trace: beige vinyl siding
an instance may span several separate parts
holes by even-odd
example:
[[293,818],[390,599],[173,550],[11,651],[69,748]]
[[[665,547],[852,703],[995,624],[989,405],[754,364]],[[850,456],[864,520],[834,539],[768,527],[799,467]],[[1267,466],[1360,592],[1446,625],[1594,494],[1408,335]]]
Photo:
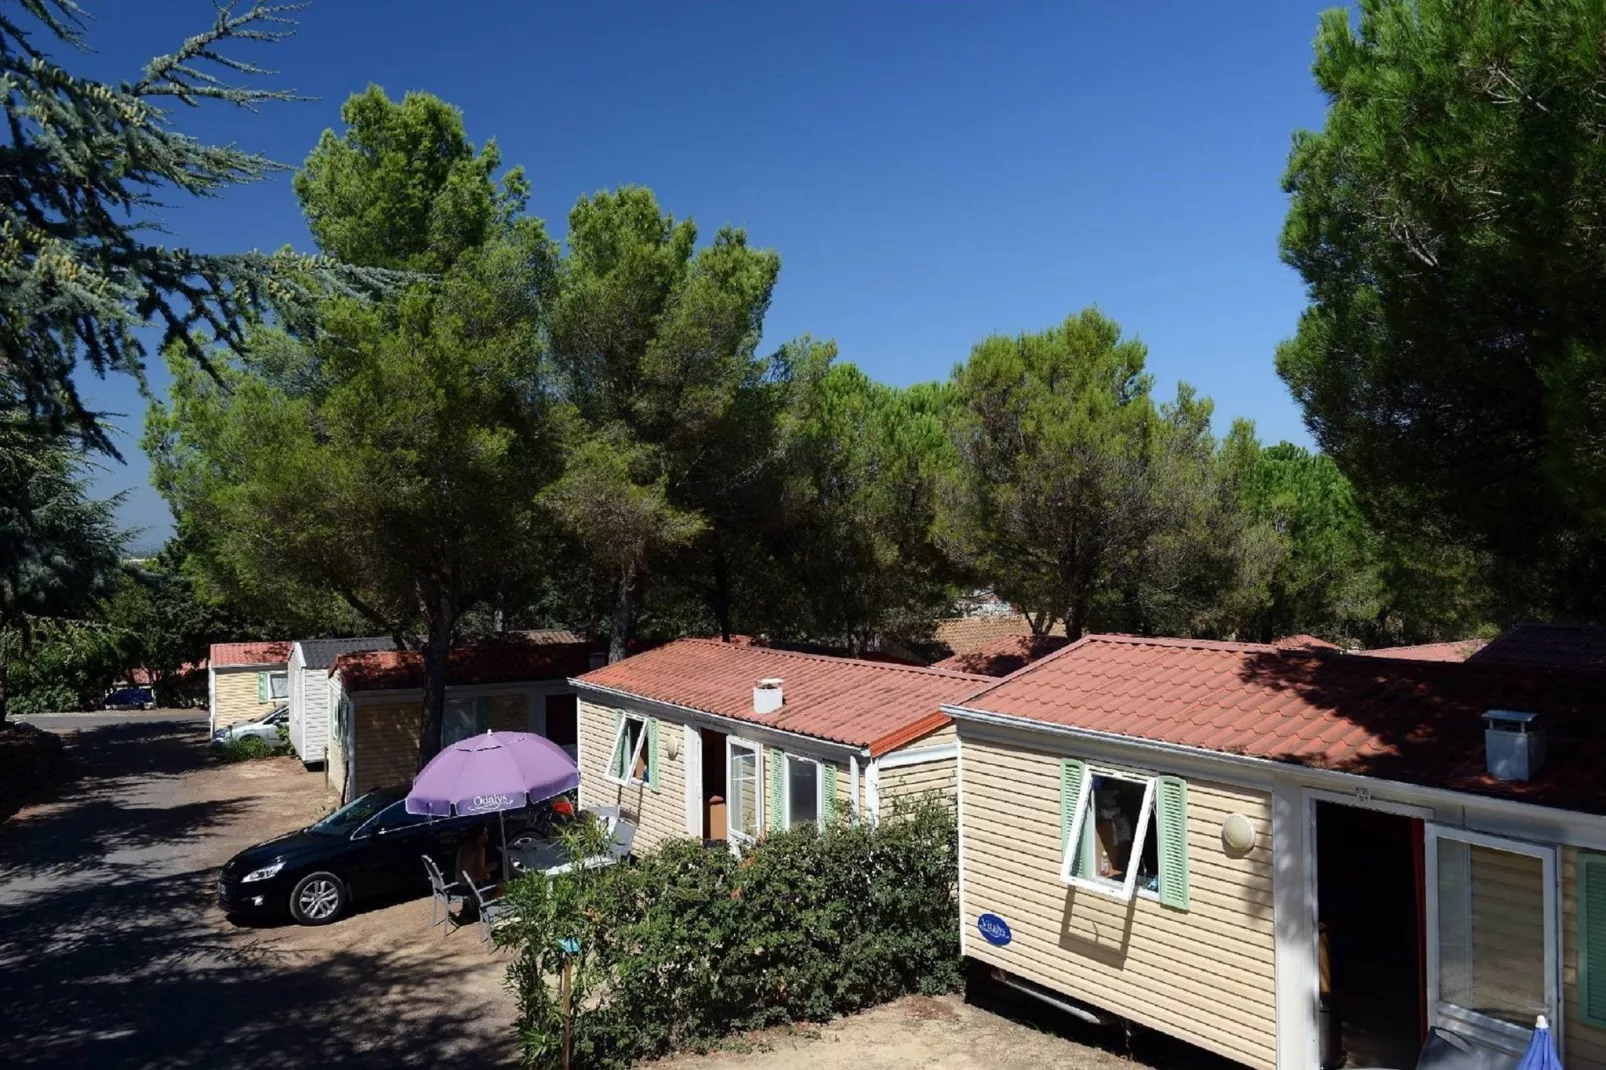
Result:
[[[681,741],[684,727],[678,722],[659,720],[659,761],[660,789],[621,785],[609,778],[607,766],[612,751],[619,710],[582,700],[579,704],[579,720],[581,787],[580,796],[582,806],[617,805],[626,819],[637,822],[637,831],[632,850],[636,853],[648,852],[670,839],[687,838],[685,798],[685,751]],[[676,740],[677,757],[671,759],[669,754],[671,737]]]
[[[1061,884],[1060,755],[982,739],[962,731],[964,764],[962,852],[963,924],[967,954],[1041,985],[1254,1067],[1275,1067],[1274,945],[1270,795],[1189,778],[1187,804],[1191,908],[1184,913],[1139,894],[1129,903]],[[1222,820],[1232,812],[1246,815],[1258,830],[1257,844],[1244,858],[1227,857],[1219,837]],[[1004,948],[988,944],[976,933],[977,916],[995,912],[1010,924],[1014,940]]]
[[410,783],[417,771],[417,741],[421,712],[421,702],[358,703],[354,716],[354,788],[357,795],[381,787]]
[[956,725],[951,722],[927,734],[900,746],[897,750],[888,754],[915,749],[936,746],[952,745],[957,743],[958,738]]
[[[347,782],[346,738],[342,738],[337,731],[331,735],[327,751],[325,770],[326,789],[343,800]],[[337,707],[343,699],[342,693],[332,685],[330,699],[331,705]]]
[[[1562,913],[1561,943],[1564,1017],[1563,1032],[1565,1050],[1564,1063],[1571,1070],[1606,1070],[1606,1029],[1585,1024],[1580,1011],[1578,932],[1578,901],[1577,872],[1579,850],[1573,847],[1564,847],[1561,853],[1561,891]],[[1597,969],[1606,968],[1606,964],[1597,964]]]
[[266,715],[286,699],[258,701],[259,689],[258,672],[286,672],[286,665],[279,664],[261,668],[218,669],[214,671],[214,696],[213,729],[254,720]]
[[[422,714],[422,693],[417,699],[358,705],[356,719],[356,790],[358,794],[383,786],[410,783],[417,772],[419,727]],[[489,699],[491,708],[491,729],[498,731],[528,731],[529,698],[524,692],[476,696]],[[448,689],[448,700],[471,698],[454,694]]]
[[956,790],[956,760],[950,757],[940,760],[899,767],[881,772],[880,783],[880,795],[883,814],[891,813],[901,800],[910,800],[934,791],[951,804]]

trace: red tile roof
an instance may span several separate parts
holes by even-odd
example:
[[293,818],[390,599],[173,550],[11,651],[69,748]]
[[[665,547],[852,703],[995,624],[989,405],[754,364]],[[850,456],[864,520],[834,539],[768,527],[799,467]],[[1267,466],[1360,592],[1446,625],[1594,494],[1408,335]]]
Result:
[[[453,649],[448,656],[447,680],[449,686],[546,681],[569,678],[587,670],[591,653],[599,648],[593,643],[532,642],[488,643]],[[422,655],[416,651],[391,651],[344,653],[330,665],[330,675],[339,674],[346,692],[420,688],[424,685]]]
[[1369,657],[1374,657],[1437,662],[1464,662],[1488,642],[1482,639],[1469,639],[1458,641],[1378,648],[1354,652]]
[[995,639],[967,653],[954,655],[935,663],[932,667],[950,669],[993,677],[1003,677],[1067,645],[1070,641],[1064,636],[1011,635]]
[[[877,756],[948,723],[939,706],[970,696],[988,681],[983,677],[947,669],[903,665],[789,651],[715,639],[681,639],[580,676],[577,682],[828,740],[869,748]],[[758,679],[781,677],[785,705],[776,715],[754,714],[752,690]]]
[[[1012,636],[1028,636],[1032,634],[1030,623],[1024,615],[1016,613],[994,614],[952,618],[936,621],[933,638],[948,648],[951,654],[958,655],[970,653],[1001,639]],[[1050,629],[1051,635],[1065,636],[1063,625],[1057,624]]]
[[1606,628],[1588,626],[1524,623],[1513,626],[1472,655],[1469,660],[1480,663],[1555,668],[1606,669]]
[[209,663],[212,668],[260,665],[272,665],[288,662],[291,646],[290,641],[263,641],[211,644]]
[[[1282,650],[1270,645],[1092,635],[1002,681],[964,703],[970,709],[1215,751],[1528,801],[1594,813],[1606,812],[1606,734],[1598,730],[1606,689],[1606,676],[1384,659],[1320,652]],[[1485,775],[1482,714],[1490,708],[1540,712],[1547,737],[1548,764],[1527,783],[1502,783]]]

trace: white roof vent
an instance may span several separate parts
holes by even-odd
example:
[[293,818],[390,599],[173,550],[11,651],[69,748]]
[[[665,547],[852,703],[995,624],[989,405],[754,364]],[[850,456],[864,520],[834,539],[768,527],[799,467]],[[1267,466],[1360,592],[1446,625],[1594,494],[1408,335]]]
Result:
[[781,678],[766,678],[758,680],[753,691],[753,709],[755,714],[764,715],[775,713],[781,709],[784,702]]
[[1545,760],[1545,738],[1537,713],[1500,710],[1490,710],[1485,713],[1487,772],[1497,779],[1507,781],[1527,781],[1538,773]]

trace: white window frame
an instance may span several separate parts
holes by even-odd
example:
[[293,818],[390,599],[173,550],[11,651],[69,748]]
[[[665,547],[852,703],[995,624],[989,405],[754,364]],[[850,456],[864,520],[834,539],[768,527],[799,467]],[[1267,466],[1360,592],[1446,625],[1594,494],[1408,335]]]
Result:
[[789,829],[793,827],[791,803],[790,780],[791,772],[789,764],[793,762],[808,764],[814,767],[816,797],[816,812],[814,818],[816,829],[823,828],[825,815],[824,766],[820,760],[780,751],[782,758],[782,801],[783,813],[782,828]]
[[[1098,767],[1089,763],[1084,766],[1084,772],[1067,841],[1064,846],[1060,877],[1065,885],[1086,890],[1124,902],[1130,902],[1135,894],[1140,894],[1145,898],[1158,899],[1158,892],[1145,889],[1140,893],[1136,889],[1138,865],[1145,847],[1149,826],[1154,816],[1157,775]],[[1078,876],[1073,871],[1081,836],[1093,799],[1093,784],[1098,777],[1143,784],[1145,789],[1124,881],[1119,884],[1105,878]]]
[[[734,849],[754,843],[764,830],[764,811],[766,803],[766,772],[763,747],[755,742],[728,734],[726,738],[726,771],[727,841]],[[738,748],[751,752],[754,760],[754,836],[739,831],[731,817],[731,810],[739,796],[735,789],[734,775],[735,763],[735,753]]]
[[[650,760],[646,769],[647,777],[637,778],[631,774],[641,761],[642,750],[646,747],[650,733],[649,718],[638,714],[624,713],[620,717],[613,744],[610,750],[606,776],[610,782],[627,787],[641,787],[650,786]],[[628,724],[635,720],[641,726],[635,746],[631,751],[628,763],[621,767],[627,772],[622,777],[614,773],[615,768],[621,768],[615,761],[627,736]]]
[[1438,1025],[1519,1055],[1529,1042],[1532,1028],[1497,1019],[1440,999],[1439,839],[1445,839],[1536,858],[1541,861],[1544,922],[1544,966],[1546,1015],[1559,1046],[1563,1017],[1560,1013],[1559,936],[1556,852],[1554,845],[1539,844],[1426,822],[1424,829],[1424,877],[1426,888],[1427,1005],[1431,1025]]
[[[268,679],[268,698],[269,702],[288,701],[290,696],[290,684],[288,671],[271,671],[267,673]],[[275,680],[282,682],[283,695],[274,695]]]

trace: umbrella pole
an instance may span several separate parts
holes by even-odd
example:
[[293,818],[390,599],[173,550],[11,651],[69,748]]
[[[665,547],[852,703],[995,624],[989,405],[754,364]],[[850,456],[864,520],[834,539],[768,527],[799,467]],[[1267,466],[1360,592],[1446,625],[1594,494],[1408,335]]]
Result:
[[501,868],[503,885],[508,882],[511,874],[511,862],[508,853],[505,825],[505,811],[498,811],[502,845]]

